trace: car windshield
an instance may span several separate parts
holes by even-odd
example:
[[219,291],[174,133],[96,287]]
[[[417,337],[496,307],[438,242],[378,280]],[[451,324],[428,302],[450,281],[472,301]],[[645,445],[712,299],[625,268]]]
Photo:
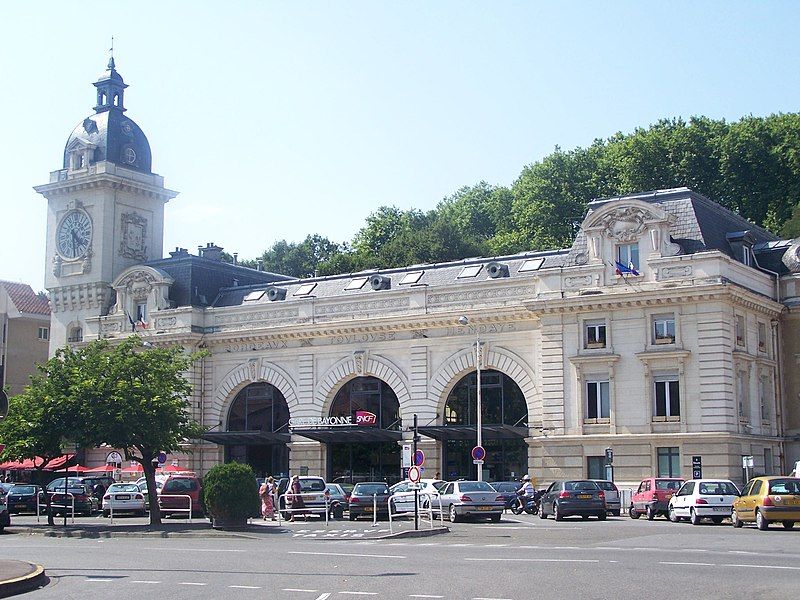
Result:
[[738,495],[739,493],[737,488],[732,483],[724,481],[717,482],[703,482],[699,484],[699,495]]
[[328,484],[327,489],[330,493],[330,494],[340,496],[344,495],[344,491],[340,488],[338,484]]
[[193,491],[197,490],[197,483],[195,479],[182,478],[178,479],[173,479],[166,482],[162,488],[162,492],[175,492],[179,493],[189,491]]
[[609,481],[598,481],[594,482],[604,491],[618,491],[617,487],[613,482]]
[[300,479],[301,488],[303,492],[318,492],[326,490],[326,483],[321,479],[315,478],[313,479]]
[[[63,490],[65,483],[65,479],[61,478],[53,481],[48,485],[48,490],[52,491],[60,488]],[[74,487],[82,487],[82,483],[80,479],[76,478],[69,478],[67,485],[71,488]]]
[[130,483],[132,484],[114,484],[107,489],[108,493],[115,492],[113,493],[126,492],[138,492],[139,490],[138,485]]
[[353,491],[353,495],[370,495],[374,494],[383,495],[390,493],[388,487],[385,483],[357,483]]
[[579,490],[588,491],[596,491],[599,489],[597,484],[595,482],[586,480],[587,481],[567,481],[564,485],[564,489],[568,491],[581,491]]
[[32,486],[22,485],[14,485],[9,491],[9,493],[24,494],[32,494],[36,492],[36,487],[31,485]]
[[[81,486],[76,486],[74,487],[70,486],[67,491],[69,493],[74,495],[81,494],[86,494],[87,492],[85,488]],[[63,494],[64,489],[63,487],[55,489],[54,495]]]
[[655,488],[658,490],[676,490],[681,487],[683,482],[678,480],[656,480],[656,484]]
[[473,482],[459,482],[459,490],[462,492],[495,492],[491,485],[486,482],[480,482],[477,481]]
[[769,494],[800,494],[800,479],[779,479],[770,481],[769,486]]
[[495,482],[490,485],[498,492],[515,492],[523,484],[518,484],[514,482]]

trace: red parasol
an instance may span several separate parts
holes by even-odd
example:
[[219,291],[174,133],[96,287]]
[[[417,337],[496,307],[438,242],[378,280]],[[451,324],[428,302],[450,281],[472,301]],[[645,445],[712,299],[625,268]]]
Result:
[[143,469],[141,463],[137,463],[133,466],[131,466],[121,469],[121,473],[128,474],[134,474],[143,473]]
[[86,469],[86,472],[114,472],[115,468],[114,464],[106,464],[99,466],[95,467]]
[[79,464],[73,465],[75,466],[65,468],[57,469],[54,471],[61,473],[71,472],[76,473],[81,473],[86,472],[91,470],[89,468]]

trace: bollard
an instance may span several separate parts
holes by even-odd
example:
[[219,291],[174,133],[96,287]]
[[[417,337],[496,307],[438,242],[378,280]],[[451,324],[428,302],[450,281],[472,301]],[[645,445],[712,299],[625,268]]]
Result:
[[373,522],[372,527],[376,527],[377,525],[377,494],[373,493]]

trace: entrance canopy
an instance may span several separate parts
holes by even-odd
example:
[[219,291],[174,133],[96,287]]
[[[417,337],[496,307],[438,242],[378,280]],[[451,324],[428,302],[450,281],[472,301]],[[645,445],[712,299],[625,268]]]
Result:
[[[418,427],[418,432],[422,435],[438,440],[446,441],[451,440],[475,440],[477,437],[477,425],[445,425],[443,426],[426,426]],[[508,425],[496,424],[484,424],[481,428],[483,440],[494,440],[517,439],[528,437],[529,433],[528,428]]]
[[293,428],[291,433],[325,443],[351,443],[374,442],[390,442],[402,439],[402,432],[395,430],[358,426],[352,427],[339,427],[299,428]]
[[280,432],[254,431],[227,431],[223,432],[206,432],[200,437],[204,440],[223,445],[276,445],[285,444],[291,441],[291,437],[288,433]]

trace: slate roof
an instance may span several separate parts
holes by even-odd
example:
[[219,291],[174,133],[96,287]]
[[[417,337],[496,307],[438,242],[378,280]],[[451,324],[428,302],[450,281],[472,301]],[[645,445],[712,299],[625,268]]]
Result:
[[47,315],[51,315],[49,301],[38,296],[29,285],[21,283],[0,280],[0,284],[5,290],[13,304],[20,313],[30,314]]
[[[286,290],[285,301],[304,300],[309,297],[320,298],[357,296],[362,297],[366,294],[380,293],[371,287],[368,280],[358,289],[345,289],[353,280],[367,279],[373,275],[379,275],[389,279],[389,289],[406,289],[419,286],[436,287],[449,287],[459,283],[488,280],[487,266],[494,261],[507,267],[508,277],[522,280],[534,278],[540,271],[563,267],[568,250],[541,252],[529,252],[506,256],[483,258],[470,258],[451,262],[414,265],[401,268],[373,270],[323,277],[300,279],[285,282],[278,282],[273,286],[260,284],[256,285],[231,287],[221,290],[212,306],[218,307],[261,304],[270,302],[266,292],[262,297],[245,301],[245,297],[254,292],[265,291],[272,287],[277,287]],[[466,267],[479,267],[481,268],[475,277],[463,278],[458,277]],[[407,274],[422,272],[414,283],[400,283]],[[540,268],[519,272],[525,261],[535,261],[527,265],[531,267],[541,262]],[[301,286],[314,286],[308,295],[295,295],[301,290]]]

